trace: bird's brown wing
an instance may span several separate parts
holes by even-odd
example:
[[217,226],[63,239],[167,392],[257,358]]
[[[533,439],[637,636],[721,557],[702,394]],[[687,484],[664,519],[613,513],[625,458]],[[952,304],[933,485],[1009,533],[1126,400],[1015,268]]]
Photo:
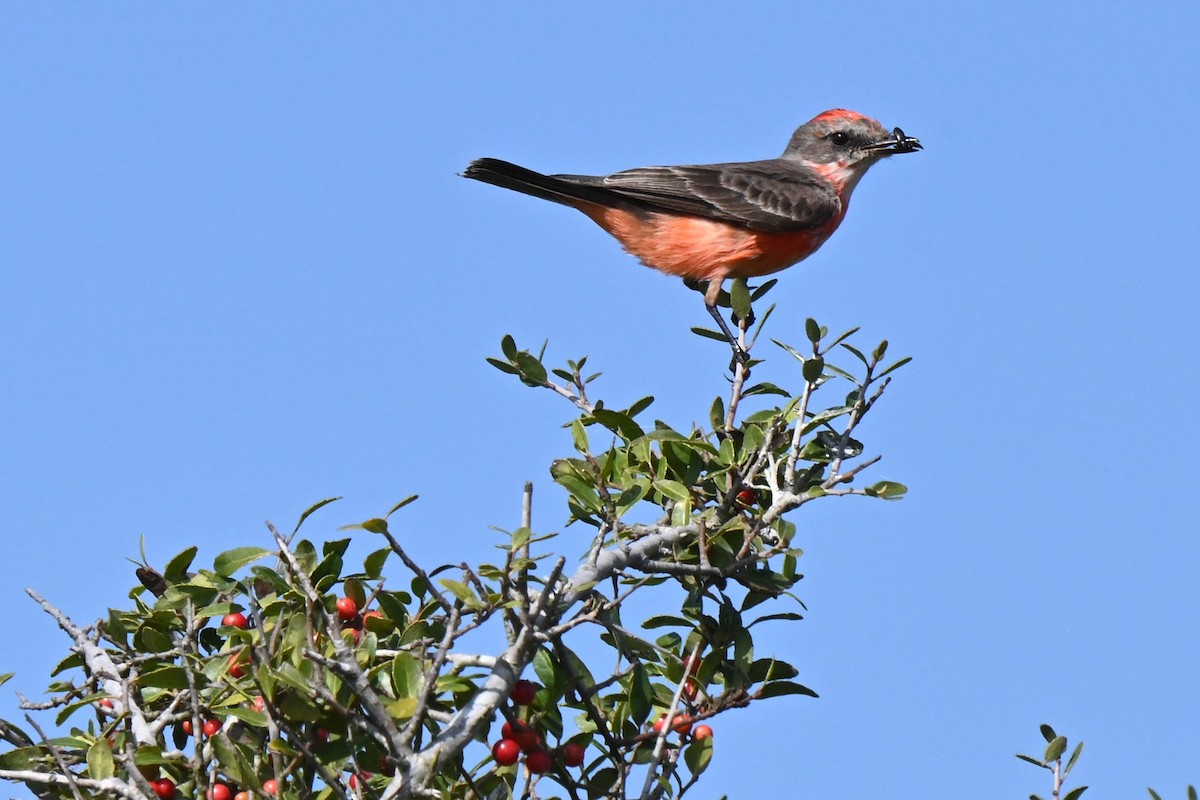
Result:
[[817,227],[841,212],[841,201],[829,183],[789,162],[772,160],[766,161],[705,165],[637,168],[601,177],[570,175],[548,176],[568,184],[609,191],[639,209],[714,219],[765,232],[786,233]]

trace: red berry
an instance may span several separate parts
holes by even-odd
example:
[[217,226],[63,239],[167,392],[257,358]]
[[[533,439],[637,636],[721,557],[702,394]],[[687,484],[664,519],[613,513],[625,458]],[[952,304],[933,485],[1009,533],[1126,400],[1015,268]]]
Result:
[[253,709],[258,712],[263,713],[265,710],[265,702],[263,696],[256,696],[253,701]]
[[181,723],[181,727],[185,734],[189,736],[192,734],[193,729],[192,720],[185,720]]
[[247,629],[249,624],[247,617],[242,612],[233,612],[224,616],[221,624],[224,626],[230,626],[241,629]]
[[530,726],[522,724],[513,731],[513,738],[517,743],[523,752],[528,753],[542,748],[543,744],[543,740],[541,736],[535,729]]
[[341,597],[336,602],[336,608],[338,616],[342,621],[351,621],[358,615],[358,608],[357,604],[352,598],[346,597]]
[[251,651],[247,648],[243,648],[232,653],[229,658],[227,664],[227,672],[230,677],[236,679],[243,677],[251,660]]
[[552,764],[552,759],[548,751],[542,750],[535,750],[527,755],[525,761],[525,765],[530,772],[536,774],[541,774],[547,772],[550,768]]
[[736,496],[736,500],[740,503],[748,506],[754,504],[757,500],[757,494],[753,489],[747,488],[743,488]]
[[713,734],[712,728],[708,725],[702,724],[695,727],[692,734],[695,741],[702,741],[711,738]]
[[112,700],[108,698],[104,698],[99,701],[98,705],[105,709],[112,710],[114,707]]
[[176,794],[176,787],[173,781],[167,778],[162,778],[151,783],[153,789],[157,797],[161,798],[161,800],[169,800]]
[[249,791],[243,790],[234,795],[234,800],[251,800],[251,795]]
[[211,737],[221,730],[221,723],[215,719],[205,720],[202,729],[203,736]]
[[278,793],[278,783],[276,779],[267,779],[262,785],[262,792],[268,795],[274,795]]
[[492,752],[493,757],[497,763],[502,766],[509,766],[517,762],[521,749],[518,743],[512,739],[508,738],[502,738],[493,745]]
[[528,705],[533,702],[538,689],[537,685],[527,680],[520,680],[516,682],[510,694],[510,698],[516,705]]
[[[691,729],[692,724],[691,718],[686,715],[676,715],[672,720],[671,726],[673,730],[682,734],[687,734]],[[657,719],[652,727],[653,733],[661,733],[666,722],[666,715],[664,714]]]
[[364,784],[372,777],[372,773],[364,771],[357,775],[351,774],[349,781],[349,785],[352,790],[358,788],[359,784]]
[[383,618],[383,615],[381,611],[374,609],[373,609],[363,612],[363,619],[365,624],[365,620],[372,618]]
[[517,721],[513,724],[506,721],[501,728],[502,739],[509,739],[517,741],[522,750],[528,751],[540,747],[542,743],[541,737],[533,727],[521,721]]
[[569,767],[575,767],[579,766],[583,763],[585,756],[585,750],[584,746],[576,742],[569,742],[563,747],[562,754],[563,763]]
[[215,783],[208,789],[207,796],[208,800],[230,800],[232,793],[229,787],[222,783]]
[[692,675],[696,674],[699,670],[702,664],[702,658],[698,655],[690,655],[683,660],[683,665],[686,673]]
[[694,682],[690,679],[684,684],[682,691],[682,696],[689,701],[694,701],[698,693],[698,688]]

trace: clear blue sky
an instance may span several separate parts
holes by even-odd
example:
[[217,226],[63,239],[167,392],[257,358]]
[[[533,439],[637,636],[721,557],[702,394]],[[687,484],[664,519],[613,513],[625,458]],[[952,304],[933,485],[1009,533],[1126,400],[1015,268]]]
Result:
[[[681,426],[704,417],[726,355],[687,329],[707,321],[698,295],[635,263],[585,219],[565,209],[455,177],[471,158],[490,154],[551,171],[598,173],[639,165],[752,159],[777,155],[795,126],[827,107],[851,107],[922,138],[927,151],[876,167],[858,189],[848,221],[817,256],[781,276],[772,335],[800,341],[806,315],[839,330],[855,325],[914,358],[863,432],[870,450],[886,454],[875,475],[911,486],[904,502],[824,502],[799,515],[808,619],[778,632],[774,647],[822,698],[781,700],[721,718],[706,796],[877,797],[1021,797],[1050,790],[1041,773],[1011,756],[1035,748],[1043,720],[1089,743],[1078,776],[1093,798],[1136,798],[1148,784],[1175,798],[1200,775],[1197,465],[1197,257],[1198,13],[1194,3],[756,3],[416,5],[10,5],[0,35],[0,264],[0,530],[1,670],[18,669],[17,688],[36,693],[67,641],[21,592],[33,585],[82,621],[124,603],[141,535],[155,563],[196,542],[207,559],[230,546],[267,542],[262,519],[289,526],[316,499],[346,496],[311,521],[313,536],[380,513],[412,491],[423,497],[401,517],[408,539],[429,562],[487,550],[491,525],[514,526],[524,479],[537,482],[536,528],[559,530],[566,514],[545,467],[569,449],[567,406],[518,386],[484,364],[505,332],[530,345],[547,337],[555,359],[589,354],[613,403],[656,394],[655,415]],[[0,714],[13,715],[12,683],[0,691]]]

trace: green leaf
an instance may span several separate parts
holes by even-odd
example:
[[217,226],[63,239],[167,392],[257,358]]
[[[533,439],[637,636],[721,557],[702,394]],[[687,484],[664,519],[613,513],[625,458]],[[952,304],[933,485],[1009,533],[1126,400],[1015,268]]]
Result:
[[1060,758],[1065,751],[1067,746],[1067,738],[1062,736],[1056,736],[1049,744],[1046,749],[1044,756],[1044,762],[1048,763],[1055,761]]
[[1188,800],[1197,800],[1197,791],[1193,785],[1188,785],[1187,790]]
[[1063,796],[1062,800],[1078,800],[1079,796],[1080,798],[1089,786],[1083,785],[1072,790]]
[[801,614],[794,612],[781,612],[767,615],[757,618],[747,625],[747,629],[761,622],[774,620],[791,621],[798,621],[804,619]]
[[794,348],[787,344],[778,340],[772,339],[771,341],[777,346],[783,349],[791,355],[802,364],[806,361],[806,357]]
[[745,279],[737,278],[732,281],[730,289],[730,295],[731,307],[733,311],[739,319],[744,320],[750,318],[752,312],[750,296]]
[[764,381],[753,386],[743,392],[743,396],[748,396],[769,394],[787,397],[791,395],[785,390],[772,383]]
[[607,409],[596,408],[591,416],[602,425],[623,438],[629,441],[639,438],[644,435],[643,429],[628,415]]
[[607,767],[594,773],[587,782],[587,788],[589,800],[598,800],[611,796],[618,783],[619,777],[617,770],[612,767]]
[[519,374],[518,370],[507,362],[502,361],[491,357],[487,357],[486,361],[499,370],[506,373],[515,375]]
[[114,773],[114,762],[111,748],[106,738],[100,737],[88,748],[87,757],[88,774],[92,779],[101,780],[113,777]]
[[231,577],[240,569],[268,555],[273,552],[260,547],[240,547],[220,553],[214,560],[214,571],[220,576]]
[[816,383],[820,378],[823,372],[825,364],[824,359],[818,356],[805,360],[802,367],[802,375],[806,382],[810,383]]
[[810,342],[814,344],[818,343],[822,337],[822,333],[820,327],[812,317],[806,319],[805,325],[806,335]]
[[391,668],[393,684],[397,698],[416,698],[424,687],[424,677],[419,660],[410,653],[400,652],[393,658]]
[[385,519],[389,517],[394,513],[420,498],[418,494],[413,494],[398,502],[389,510],[385,516]]
[[354,602],[357,608],[362,609],[366,606],[366,591],[361,581],[353,578],[347,578],[343,583],[343,591],[345,596],[351,598]]
[[881,481],[863,490],[869,496],[877,497],[887,500],[894,500],[903,497],[907,492],[907,487],[903,484],[891,481]]
[[[319,707],[305,697],[302,692],[310,691],[304,678],[299,678],[301,691],[284,693],[278,703],[281,710],[286,719],[303,722],[317,722],[322,718],[323,712]],[[290,678],[286,671],[281,670],[278,677]],[[294,681],[288,680],[289,684]]]
[[545,648],[541,648],[535,653],[533,664],[535,673],[544,687],[550,688],[565,689],[563,685],[566,680],[566,675],[562,674],[550,653]]
[[756,301],[767,293],[778,283],[778,279],[770,279],[752,291],[751,296],[751,300]]
[[1084,742],[1080,741],[1075,747],[1063,771],[1064,778],[1073,768],[1077,760],[1081,754],[1084,748]]
[[725,408],[723,400],[720,396],[716,396],[711,406],[709,414],[710,418],[710,425],[714,431],[719,431],[724,427],[725,421]]
[[151,624],[140,626],[134,634],[133,642],[136,649],[143,653],[161,653],[169,651],[173,648],[174,644],[170,636]]
[[641,663],[636,663],[629,679],[629,692],[630,716],[634,722],[640,726],[648,717],[652,708],[654,694],[653,689],[645,668]]
[[811,689],[798,683],[790,681],[773,681],[764,685],[756,694],[756,698],[767,698],[791,695],[802,695],[816,698],[819,695]]
[[437,581],[468,607],[478,607],[483,604],[470,588],[461,582],[448,579],[441,578]]
[[50,759],[50,754],[40,746],[19,747],[0,754],[0,769],[19,770],[33,769],[39,764]]
[[[253,709],[237,706],[231,706],[222,710],[222,713],[236,718],[255,728],[263,728],[267,727],[267,715],[262,712],[254,711]],[[141,753],[139,752],[138,762],[141,763]]]
[[1016,754],[1017,758],[1037,766],[1041,767],[1045,766],[1040,760],[1030,756],[1022,754]]
[[861,327],[856,326],[843,333],[837,337],[830,343],[826,349],[827,350],[837,345],[857,332]]
[[387,559],[393,552],[390,547],[375,551],[368,555],[364,560],[364,573],[367,578],[373,580],[380,578],[382,575],[382,569]]
[[653,487],[658,491],[667,497],[678,502],[685,502],[690,500],[690,494],[687,488],[683,484],[676,481],[664,478],[653,481]]
[[418,701],[416,697],[408,697],[406,698],[399,698],[388,703],[386,706],[389,716],[399,720],[403,720],[410,719],[415,712]]
[[309,516],[324,506],[341,499],[341,497],[331,497],[320,501],[311,506],[302,513],[299,518],[293,531],[293,535],[298,531]]
[[694,775],[700,775],[708,766],[712,757],[712,736],[700,741],[692,740],[684,752],[684,761],[689,771]]
[[905,365],[911,361],[912,357],[904,357],[886,368],[875,377],[881,378],[887,375]]
[[775,681],[780,681],[796,677],[799,673],[797,669],[789,663],[772,658],[756,659],[748,671],[748,676],[752,682]]
[[236,782],[243,785],[251,785],[257,782],[254,770],[240,747],[234,745],[223,732],[210,739],[214,753],[221,766],[222,771]]
[[852,354],[861,361],[865,365],[869,365],[868,361],[861,351],[854,347],[846,343],[841,343],[840,346]]
[[511,361],[516,357],[518,350],[514,338],[510,335],[506,334],[502,339],[500,345],[502,354]]
[[700,327],[693,327],[689,330],[695,334],[704,338],[707,338],[723,342],[727,342],[724,334],[713,330]]
[[407,618],[407,605],[411,600],[411,596],[404,592],[380,591],[376,596],[376,601],[386,617],[399,624],[403,624]]
[[533,356],[524,350],[515,354],[512,360],[517,367],[524,382],[533,385],[545,385],[548,376],[546,368]]
[[2,685],[12,678],[16,674],[12,672],[4,673],[4,674],[0,675],[0,685]]
[[1152,800],[1161,800],[1160,795],[1151,788],[1148,788],[1147,790]]
[[1053,728],[1047,724],[1043,724],[1039,726],[1039,730],[1048,744],[1058,737]]
[[588,438],[583,424],[581,420],[577,418],[571,421],[570,425],[572,434],[573,445],[578,452],[586,454],[589,450]]
[[631,405],[625,413],[630,417],[635,417],[651,405],[655,399],[653,396],[645,396]]
[[365,520],[365,521],[356,526],[355,525],[345,526],[339,530],[358,528],[377,534],[388,533],[388,525],[386,519],[376,518]]

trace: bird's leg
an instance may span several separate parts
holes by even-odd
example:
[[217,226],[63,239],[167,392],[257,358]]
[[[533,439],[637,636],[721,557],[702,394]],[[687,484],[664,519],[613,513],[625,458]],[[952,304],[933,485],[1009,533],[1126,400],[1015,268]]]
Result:
[[744,364],[749,363],[750,355],[742,346],[733,334],[719,311],[717,304],[723,279],[710,280],[705,295],[705,304],[707,309],[716,322],[732,348],[734,359]]

